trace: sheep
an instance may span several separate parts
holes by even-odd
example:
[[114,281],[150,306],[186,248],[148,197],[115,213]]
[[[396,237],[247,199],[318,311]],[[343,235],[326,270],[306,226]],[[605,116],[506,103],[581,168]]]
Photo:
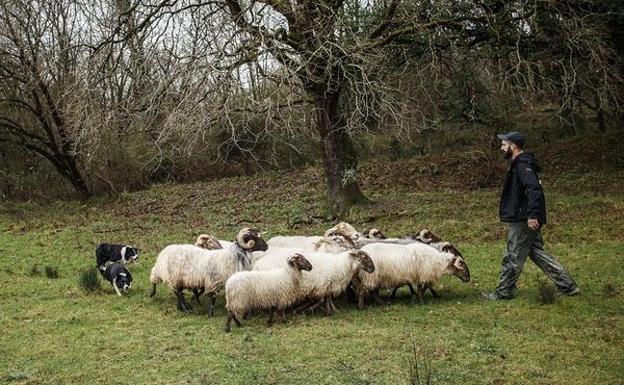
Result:
[[[349,250],[338,254],[318,252],[306,253],[306,257],[315,268],[312,272],[303,274],[300,286],[302,297],[308,301],[298,310],[302,310],[312,304],[314,308],[325,303],[325,311],[329,316],[335,309],[332,298],[342,293],[355,275],[360,271],[371,273],[376,269],[367,253],[357,250]],[[266,256],[257,262],[253,267],[254,271],[271,269],[284,266],[289,255],[293,253],[293,249],[271,249]]]
[[345,235],[339,234],[331,234],[327,236],[277,236],[270,239],[266,242],[272,249],[277,248],[295,248],[302,251],[314,251],[336,253],[355,248],[355,244],[351,238]]
[[208,310],[210,316],[212,316],[216,299],[215,295],[223,286],[226,280],[237,271],[251,270],[252,251],[266,251],[268,247],[257,229],[244,228],[238,234],[234,243],[227,249],[208,250],[192,245],[170,245],[161,251],[151,272],[150,281],[153,285],[150,297],[154,296],[156,292],[156,283],[165,282],[176,294],[178,301],[178,308],[182,311],[192,310],[190,306],[185,300],[182,293],[182,289],[203,289],[211,299]]
[[[215,237],[209,234],[200,234],[196,239],[195,246],[208,250],[223,249],[223,248],[219,240]],[[199,297],[204,293],[204,289],[193,288],[193,297],[200,305],[201,303]],[[228,247],[232,244],[228,241]]]
[[382,288],[393,288],[412,283],[419,284],[419,302],[422,303],[422,296],[425,286],[432,285],[444,274],[453,274],[466,283],[470,280],[469,269],[462,257],[446,252],[441,252],[427,245],[416,243],[404,245],[376,243],[365,246],[361,249],[369,254],[376,268],[375,272],[371,274],[358,273],[354,280],[358,301],[358,307],[362,310],[364,303],[364,296],[369,292],[377,302],[383,302],[379,297],[377,291]]
[[253,309],[270,309],[270,314],[266,326],[272,326],[274,310],[280,310],[283,316],[283,310],[300,299],[300,292],[299,287],[302,276],[301,270],[312,271],[312,265],[303,255],[296,253],[289,257],[285,266],[265,271],[249,271],[237,272],[230,277],[225,284],[226,307],[228,315],[225,327],[225,332],[230,332],[230,324],[233,319],[238,327],[242,326],[239,320],[240,317],[245,315]]
[[380,230],[376,228],[372,228],[372,229],[364,231],[364,237],[370,239],[386,239],[387,237]]
[[361,237],[363,237],[362,233],[358,232],[353,226],[345,222],[340,222],[331,228],[327,230],[324,234],[326,236],[337,234],[344,235],[355,241]]

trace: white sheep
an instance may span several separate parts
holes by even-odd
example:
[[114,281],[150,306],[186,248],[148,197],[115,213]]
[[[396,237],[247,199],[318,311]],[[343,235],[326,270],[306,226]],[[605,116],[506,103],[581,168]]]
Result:
[[279,248],[296,248],[297,250],[304,251],[337,253],[355,248],[354,242],[347,236],[340,234],[332,234],[334,235],[322,236],[277,236],[272,238],[267,241],[268,246],[272,249]]
[[[304,273],[300,285],[302,297],[308,300],[300,310],[310,307],[308,305],[315,307],[325,303],[325,311],[329,316],[335,309],[332,298],[342,293],[355,275],[361,271],[369,273],[374,271],[375,267],[371,259],[365,252],[357,250],[351,250],[339,253],[307,252],[305,257],[314,265],[314,270],[308,273]],[[253,271],[268,270],[285,266],[287,259],[296,249],[277,249],[269,249],[264,257],[254,264]]]
[[272,325],[275,310],[281,311],[283,316],[283,310],[299,300],[301,295],[299,287],[302,275],[301,270],[312,271],[312,265],[303,255],[296,253],[288,258],[285,265],[274,269],[263,271],[246,271],[234,273],[227,281],[225,287],[226,307],[228,311],[228,316],[225,327],[226,332],[230,332],[230,324],[233,319],[239,328],[241,324],[239,318],[244,317],[253,309],[270,309],[270,315],[268,321],[268,326]]
[[161,251],[151,272],[150,282],[154,285],[150,296],[154,296],[156,292],[156,283],[165,282],[176,294],[178,301],[178,308],[183,311],[190,310],[190,305],[186,302],[182,293],[183,289],[192,289],[203,290],[211,299],[209,306],[209,315],[213,315],[216,292],[222,288],[226,280],[237,271],[250,270],[252,265],[252,251],[267,251],[266,242],[262,239],[258,230],[254,229],[244,228],[238,234],[235,242],[227,249],[208,250],[192,245],[170,245]]
[[358,308],[363,308],[365,295],[369,293],[379,302],[383,302],[378,295],[378,289],[393,288],[408,284],[417,284],[419,288],[419,302],[422,302],[422,293],[425,288],[434,284],[441,276],[449,274],[455,275],[464,282],[468,282],[470,278],[469,270],[463,258],[446,252],[441,252],[430,246],[420,243],[405,245],[376,243],[364,246],[361,250],[368,253],[375,266],[375,272],[371,274],[364,274],[360,272],[354,280],[354,284],[358,298]]

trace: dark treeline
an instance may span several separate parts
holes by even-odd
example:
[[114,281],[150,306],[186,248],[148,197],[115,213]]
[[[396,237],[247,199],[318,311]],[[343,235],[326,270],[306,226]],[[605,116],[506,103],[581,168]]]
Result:
[[483,126],[492,132],[511,127],[528,111],[547,111],[567,135],[616,129],[623,119],[619,102],[624,99],[624,4],[616,1],[523,1],[269,0],[161,1],[113,0],[94,2],[62,0],[4,0],[0,6],[0,195],[6,199],[95,195],[141,188],[160,181],[185,181],[316,163],[324,168],[333,211],[338,214],[354,203],[367,200],[358,187],[358,161],[366,152],[364,144],[382,137],[391,150],[417,141],[426,133],[438,130],[461,130],[468,126]]

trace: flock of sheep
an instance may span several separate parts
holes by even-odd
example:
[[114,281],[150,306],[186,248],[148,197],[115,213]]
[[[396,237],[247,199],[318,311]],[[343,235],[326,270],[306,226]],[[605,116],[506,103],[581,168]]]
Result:
[[229,333],[232,320],[238,325],[255,309],[270,310],[268,324],[272,325],[274,313],[278,311],[284,319],[284,310],[297,306],[296,311],[323,306],[328,315],[335,311],[333,299],[345,291],[356,298],[360,309],[364,308],[364,301],[370,297],[381,302],[379,289],[394,289],[393,296],[399,287],[408,285],[412,296],[422,303],[424,291],[428,289],[436,296],[434,285],[442,275],[454,275],[467,283],[470,279],[469,270],[460,252],[449,242],[442,242],[440,238],[427,229],[406,238],[387,238],[377,229],[361,233],[347,223],[342,222],[325,232],[324,236],[278,236],[265,241],[257,229],[245,228],[240,231],[234,242],[219,240],[208,234],[199,235],[195,244],[171,244],[161,251],[151,272],[150,281],[153,285],[151,296],[156,293],[156,283],[164,282],[176,293],[179,309],[185,311],[191,308],[184,296],[184,290],[191,290],[197,302],[202,294],[209,296],[208,312],[212,317],[217,293],[224,288],[228,315],[225,330]]

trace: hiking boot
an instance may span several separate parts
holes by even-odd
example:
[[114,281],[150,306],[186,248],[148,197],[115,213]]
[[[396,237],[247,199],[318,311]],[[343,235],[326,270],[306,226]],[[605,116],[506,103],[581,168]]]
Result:
[[579,287],[575,287],[575,288],[569,291],[565,292],[558,292],[558,295],[561,296],[573,296],[577,295],[581,293],[581,291]]
[[497,293],[487,293],[483,292],[485,293],[481,293],[481,295],[484,299],[492,301],[502,300],[506,300],[511,298],[507,298],[499,296]]

